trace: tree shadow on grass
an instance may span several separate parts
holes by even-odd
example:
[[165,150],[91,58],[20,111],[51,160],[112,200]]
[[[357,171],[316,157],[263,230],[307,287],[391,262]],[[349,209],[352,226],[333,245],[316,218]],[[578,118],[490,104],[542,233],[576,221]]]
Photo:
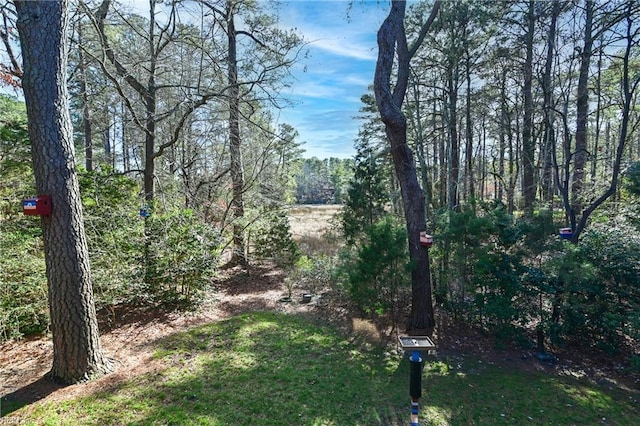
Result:
[[525,371],[517,367],[510,368],[503,365],[491,365],[476,358],[459,357],[448,359],[444,358],[426,365],[423,381],[423,392],[424,406],[434,417],[428,420],[434,424],[479,424],[512,425],[547,424],[560,425],[605,424],[636,425],[638,412],[629,393],[594,385],[585,380],[536,372]]
[[120,422],[133,425],[153,424],[270,425],[405,425],[409,415],[408,394],[404,374],[396,372],[398,359],[389,365],[382,350],[360,350],[332,328],[312,323],[296,315],[285,315],[272,312],[255,312],[194,328],[186,332],[179,332],[156,341],[157,352],[154,358],[165,366],[161,369],[113,385],[74,402],[69,414],[62,413],[66,421],[73,422],[73,415],[83,416],[82,412],[90,412],[93,424],[109,424]]
[[46,377],[42,377],[28,385],[14,391],[0,398],[0,418],[5,416],[23,407],[34,403],[46,397],[57,390],[62,389],[66,385],[58,384]]
[[[184,412],[198,414],[213,424],[232,425],[248,424],[275,425],[321,424],[384,425],[403,424],[392,420],[397,417],[395,408],[405,389],[390,384],[399,378],[384,367],[382,351],[359,351],[334,329],[311,323],[295,315],[283,315],[270,312],[257,312],[236,317],[221,323],[199,328],[191,333],[178,333],[158,343],[168,358],[176,362],[176,369],[168,375],[170,386],[157,386],[164,402],[170,402],[161,410],[152,410],[140,424],[152,423],[161,419],[180,422]],[[200,365],[197,369],[185,374],[184,366]]]
[[[271,312],[254,312],[175,333],[154,342],[156,352],[154,359],[160,367],[151,372],[113,383],[89,395],[66,402],[64,408],[54,402],[39,409],[39,416],[53,424],[114,424],[146,425],[151,424],[268,425],[403,425],[409,422],[409,362],[394,355],[389,356],[379,346],[367,349],[354,344],[352,337],[297,315],[287,315]],[[633,425],[638,413],[634,396],[591,386],[588,382],[491,366],[477,359],[450,359],[428,360],[423,377],[423,397],[420,402],[421,420],[431,424],[599,424],[605,417],[608,424]],[[2,415],[19,409],[7,399],[9,407]],[[32,403],[47,395],[31,395]],[[30,393],[28,387],[19,391]]]

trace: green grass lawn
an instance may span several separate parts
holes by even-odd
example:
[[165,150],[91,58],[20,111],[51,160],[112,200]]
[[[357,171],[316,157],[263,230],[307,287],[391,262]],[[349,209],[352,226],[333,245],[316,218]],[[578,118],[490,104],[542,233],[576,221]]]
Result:
[[[318,326],[300,317],[266,312],[244,315],[177,334],[158,343],[156,357],[166,366],[157,372],[137,377],[106,391],[64,402],[36,404],[16,410],[7,418],[0,419],[0,424],[19,419],[21,424],[73,425],[327,425],[409,425],[409,361],[395,356],[385,356],[381,349],[360,350],[333,328]],[[637,407],[638,393],[597,387],[585,381],[493,367],[473,360],[429,360],[425,366],[421,407],[421,425],[637,425],[640,413]]]

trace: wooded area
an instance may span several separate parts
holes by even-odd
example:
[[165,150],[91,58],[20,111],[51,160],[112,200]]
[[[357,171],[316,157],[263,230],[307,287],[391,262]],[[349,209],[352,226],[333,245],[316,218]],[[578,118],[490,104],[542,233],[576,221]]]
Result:
[[[437,303],[464,320],[491,330],[498,335],[520,335],[519,328],[536,330],[538,352],[544,354],[546,336],[557,342],[571,335],[617,352],[628,338],[637,339],[638,275],[633,252],[636,246],[635,195],[634,185],[638,146],[637,88],[640,81],[638,6],[636,2],[460,2],[412,5],[405,14],[403,2],[396,2],[378,34],[379,54],[374,101],[369,95],[363,97],[367,119],[357,143],[354,190],[369,203],[350,198],[346,206],[351,239],[387,213],[389,206],[399,214],[404,208],[410,250],[423,226],[409,216],[421,211],[419,196],[425,199],[428,232],[435,234],[437,243],[431,251],[432,285]],[[617,268],[625,275],[612,274],[614,259],[626,259]],[[387,130],[381,129],[376,109],[380,111]],[[381,182],[380,173],[398,178]],[[412,184],[413,174],[419,176],[420,188]],[[619,185],[623,171],[628,185]]]
[[[592,345],[608,353],[628,352],[629,365],[639,369],[640,305],[640,162],[638,87],[640,83],[640,4],[636,1],[473,1],[394,3],[378,35],[379,54],[374,87],[362,96],[361,126],[353,159],[306,159],[295,127],[274,121],[278,108],[295,108],[282,95],[292,65],[304,58],[305,40],[295,30],[283,29],[265,1],[150,1],[148,16],[130,12],[115,1],[90,2],[0,2],[1,82],[22,91],[26,101],[0,96],[0,174],[2,178],[0,224],[0,336],[6,340],[55,326],[55,316],[46,313],[65,277],[55,278],[57,260],[50,257],[60,239],[51,230],[74,236],[75,265],[85,266],[84,251],[92,262],[73,287],[94,289],[98,310],[123,304],[181,306],[196,304],[219,267],[269,260],[319,289],[330,288],[349,299],[353,309],[399,327],[430,330],[437,325],[431,299],[444,316],[487,331],[506,341],[535,345],[542,354],[546,344]],[[286,208],[294,204],[340,203],[345,205],[336,222],[333,249],[322,253],[305,251],[291,236]],[[25,16],[35,19],[50,8],[60,8],[61,47],[52,52],[59,56],[58,99],[67,99],[63,82],[67,81],[69,104],[43,96],[44,53],[31,50]],[[20,212],[20,201],[35,194],[52,194],[54,211],[38,224]],[[65,381],[76,381],[109,368],[99,358],[90,371],[52,372]],[[419,245],[419,232],[433,234],[435,242],[429,250]],[[50,129],[61,128],[59,161]],[[36,102],[57,107],[36,119]],[[91,324],[92,306],[81,315]],[[568,228],[562,239],[558,229]]]

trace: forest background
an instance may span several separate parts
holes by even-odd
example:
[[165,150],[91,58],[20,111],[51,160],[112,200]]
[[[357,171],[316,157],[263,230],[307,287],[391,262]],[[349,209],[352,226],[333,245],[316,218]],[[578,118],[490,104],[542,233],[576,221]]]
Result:
[[[151,2],[148,17],[130,13],[113,1],[75,3],[70,27],[69,86],[82,200],[97,307],[104,310],[115,306],[183,308],[196,305],[219,267],[268,260],[287,270],[291,281],[344,298],[352,310],[399,327],[410,301],[409,264],[400,194],[386,137],[371,93],[362,93],[361,131],[354,143],[357,153],[353,159],[305,159],[294,127],[285,124],[273,126],[273,113],[288,104],[280,95],[291,64],[304,60],[304,40],[292,30],[279,29],[265,2]],[[625,368],[637,374],[640,369],[640,247],[638,214],[640,187],[637,87],[640,82],[638,3],[633,1],[467,2],[443,2],[431,30],[413,58],[404,110],[408,125],[408,137],[425,198],[428,229],[437,241],[429,251],[435,304],[451,318],[479,328],[503,341],[544,349],[544,343],[625,355]],[[20,201],[35,193],[24,103],[5,95],[0,98],[0,204],[0,337],[8,340],[48,329],[48,298],[41,230],[38,221],[22,215]],[[296,203],[343,203],[342,213],[336,218],[332,250],[311,253],[291,236],[286,210]],[[0,70],[5,84],[19,88],[21,74],[12,4],[3,2],[2,40],[6,59]],[[415,41],[432,5],[418,2],[410,7],[405,22],[408,37]],[[558,236],[559,228],[570,228],[567,240]]]

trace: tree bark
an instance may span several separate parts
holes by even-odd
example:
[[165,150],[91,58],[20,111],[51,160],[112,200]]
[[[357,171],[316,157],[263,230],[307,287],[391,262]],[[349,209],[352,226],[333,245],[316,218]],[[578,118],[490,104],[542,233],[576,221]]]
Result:
[[[410,318],[406,328],[411,332],[422,332],[431,333],[435,324],[432,301],[432,294],[428,252],[419,244],[420,232],[426,230],[424,198],[418,181],[416,169],[412,154],[407,144],[407,122],[402,110],[402,105],[407,88],[410,57],[414,54],[436,15],[440,5],[437,1],[426,24],[422,28],[421,35],[413,48],[409,50],[403,21],[406,7],[406,1],[392,1],[389,14],[382,24],[378,32],[377,39],[379,50],[374,79],[374,88],[377,106],[383,122],[390,145],[397,178],[400,185],[406,225],[408,234],[409,253],[412,266],[412,301]],[[398,61],[396,80],[392,90],[392,73],[397,48]]]
[[524,82],[523,86],[524,106],[524,111],[522,135],[522,160],[524,208],[526,214],[532,214],[536,191],[534,175],[534,154],[535,150],[533,134],[533,95],[532,91],[533,71],[533,47],[535,26],[534,5],[534,0],[529,0],[528,9],[526,16],[527,22],[527,28],[525,45],[526,55],[524,69]]
[[449,69],[447,70],[448,74],[447,80],[448,88],[448,103],[447,107],[448,111],[448,131],[450,146],[448,174],[447,201],[447,207],[450,211],[458,208],[458,188],[460,169],[460,154],[458,130],[457,110],[458,88],[458,64],[451,61]]
[[240,132],[239,123],[239,94],[236,29],[235,31],[234,1],[228,0],[226,13],[227,23],[228,48],[227,64],[228,68],[229,102],[229,138],[232,186],[232,200],[231,204],[234,218],[233,229],[233,252],[231,264],[247,265],[247,260],[245,255],[244,230],[241,222],[244,217],[244,197],[245,185]]
[[[447,137],[444,135],[438,135],[437,145],[439,162],[439,178],[435,178],[437,182],[439,179],[439,196],[440,206],[447,206],[447,201],[448,175],[447,166],[448,162],[447,157],[446,141]],[[442,121],[441,125],[444,129],[446,126],[445,114],[441,114]],[[438,134],[436,130],[436,121],[434,118],[434,133]],[[444,104],[443,106],[443,111],[446,107]],[[443,94],[443,104],[445,97]]]
[[155,3],[150,1],[150,5],[148,39],[148,52],[149,56],[148,75],[146,85],[146,90],[138,93],[143,97],[145,108],[145,149],[144,184],[145,199],[150,205],[154,201],[155,195],[155,159],[158,153],[156,151],[156,121],[157,99],[156,70],[159,52],[156,48],[156,42],[155,29],[156,25],[155,16]]
[[466,52],[465,67],[465,75],[467,84],[466,89],[466,103],[465,112],[466,110],[465,125],[466,151],[465,156],[466,162],[467,192],[467,198],[470,202],[470,203],[475,214],[476,206],[476,201],[475,186],[473,168],[473,125],[471,119],[471,60],[469,52]]
[[551,19],[548,32],[547,49],[544,72],[542,80],[543,97],[544,129],[543,152],[542,189],[543,198],[551,208],[553,206],[553,161],[552,150],[556,147],[554,121],[552,83],[552,66],[555,52],[557,20],[562,6],[558,0],[553,0],[552,5]]
[[507,81],[507,71],[506,68],[500,71],[500,116],[499,139],[498,166],[498,175],[499,179],[497,183],[497,194],[496,198],[501,201],[504,201],[505,183],[505,159],[507,148],[507,127],[511,125],[508,113],[507,96],[507,91],[506,87]]
[[569,214],[572,229],[576,229],[576,216],[582,214],[583,204],[581,200],[583,184],[584,184],[585,168],[587,153],[587,140],[588,102],[588,83],[593,43],[592,32],[594,4],[592,0],[585,0],[585,6],[586,18],[585,16],[584,44],[581,53],[581,58],[579,76],[578,80],[576,106],[576,119],[575,150],[573,154],[574,165],[571,186],[571,206]]
[[36,184],[39,193],[50,195],[53,208],[52,213],[41,220],[43,232],[53,343],[53,364],[49,376],[55,380],[67,383],[81,382],[111,371],[112,363],[103,355],[100,344],[92,287],[87,243],[84,230],[80,194],[74,160],[71,123],[68,108],[66,78],[67,55],[66,34],[68,23],[68,3],[64,1],[16,1],[17,23],[23,55],[24,72],[23,83]]

